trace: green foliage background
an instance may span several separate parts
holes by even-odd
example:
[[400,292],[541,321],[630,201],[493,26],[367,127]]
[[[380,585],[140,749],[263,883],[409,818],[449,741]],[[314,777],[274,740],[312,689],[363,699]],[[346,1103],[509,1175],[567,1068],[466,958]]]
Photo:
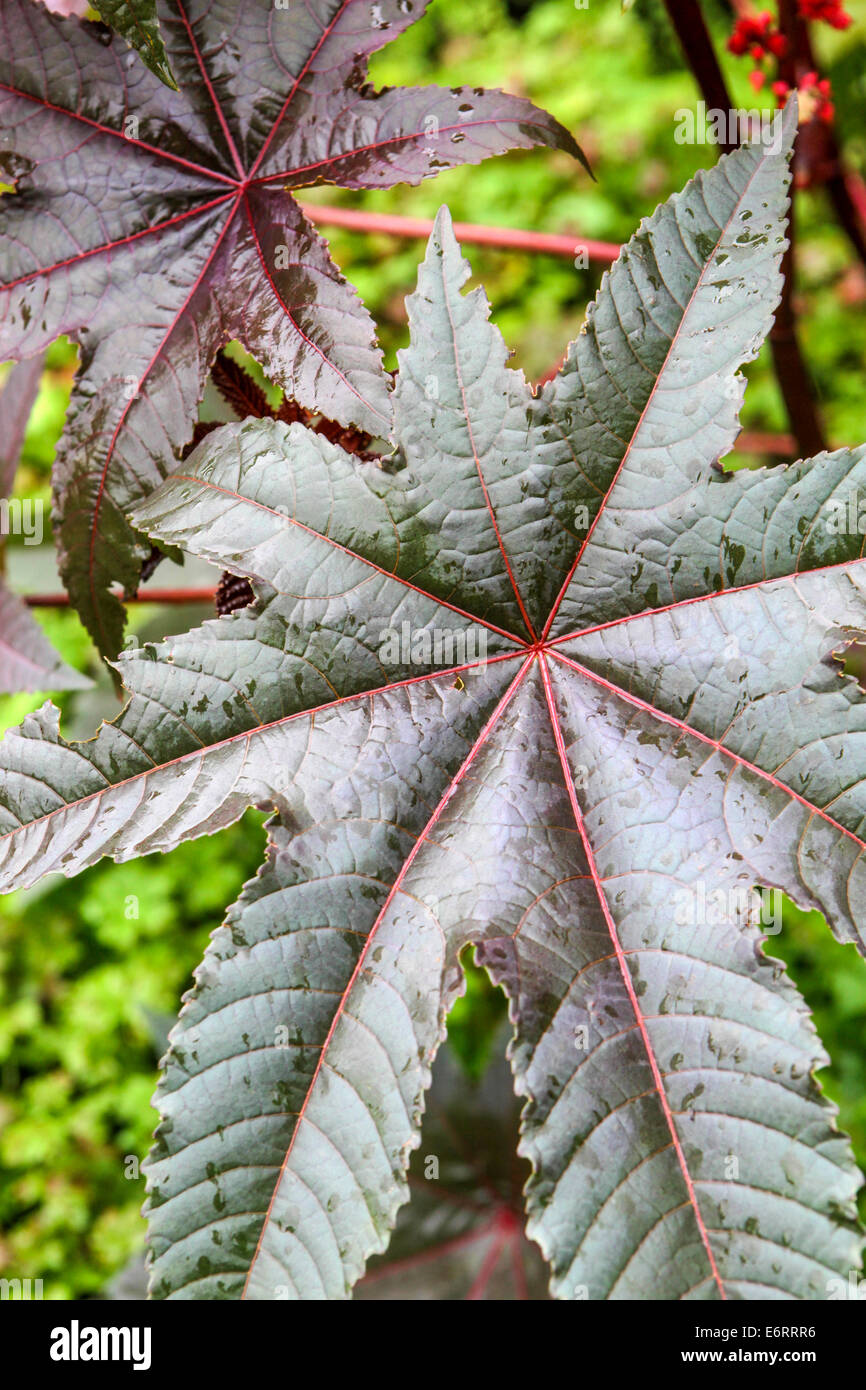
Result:
[[[261,816],[251,812],[235,827],[171,853],[120,866],[105,862],[70,882],[55,878],[0,903],[0,1276],[43,1278],[46,1298],[96,1297],[142,1243],[140,1160],[148,1148],[154,1117],[149,1105],[161,1043],[212,928],[262,856]],[[328,188],[310,191],[307,199],[429,217],[445,201],[456,219],[579,234],[616,241],[716,154],[713,147],[674,143],[675,112],[697,98],[659,0],[641,0],[625,15],[618,0],[593,0],[585,10],[566,0],[435,0],[425,18],[373,60],[376,83],[432,83],[498,86],[530,96],[572,129],[593,163],[596,184],[564,156],[535,151],[448,173],[420,188],[353,196]],[[801,271],[797,291],[803,343],[831,441],[854,444],[865,439],[866,278],[818,191],[800,198]],[[784,957],[811,1007],[832,1063],[821,1075],[866,1166],[866,963],[832,941],[822,919],[787,904],[782,932],[769,940],[768,953]],[[576,270],[564,259],[467,248],[477,279],[487,287],[496,320],[528,375],[538,377],[560,358],[601,278],[599,269]],[[413,285],[422,243],[338,232],[328,235],[334,253],[379,322],[390,365],[407,336],[403,297]],[[849,0],[856,22],[845,34],[817,28],[824,72],[832,78],[847,158],[866,170],[866,0]],[[75,349],[63,341],[53,347],[30,428],[15,491],[49,501],[48,474],[75,367]],[[111,686],[74,614],[42,610],[39,620],[67,660],[99,678],[96,693],[60,698],[66,732],[85,737],[117,709]],[[469,990],[451,1015],[450,1036],[469,1071],[481,1070],[504,1005],[482,975],[470,969]],[[751,369],[744,421],[752,429],[785,430],[781,400],[765,353]],[[161,611],[142,605],[132,613],[132,630],[144,639],[187,627],[205,615],[199,610]],[[724,58],[736,104],[755,106],[745,62]],[[16,723],[45,697],[0,698],[0,730]],[[719,0],[704,5],[720,46],[731,22],[729,8]]]

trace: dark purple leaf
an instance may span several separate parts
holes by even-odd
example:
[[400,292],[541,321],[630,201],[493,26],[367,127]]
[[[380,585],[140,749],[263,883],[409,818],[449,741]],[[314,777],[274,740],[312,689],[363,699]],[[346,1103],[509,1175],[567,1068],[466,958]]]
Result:
[[47,640],[23,601],[9,591],[0,578],[0,692],[5,694],[26,691],[82,689],[90,687],[91,681],[64,662]]
[[15,182],[17,193],[0,199],[5,284],[0,287],[0,356],[33,355],[63,332],[80,342],[81,363],[55,474],[55,503],[63,580],[101,652],[114,654],[122,642],[123,610],[110,585],[134,592],[147,549],[131,529],[126,515],[163,478],[192,432],[209,365],[226,340],[238,337],[291,397],[341,423],[387,436],[391,405],[372,321],[289,190],[325,181],[352,187],[392,186],[512,148],[542,144],[581,155],[570,134],[525,100],[469,88],[373,91],[366,83],[366,58],[418,18],[426,6],[399,0],[325,0],[279,9],[260,1],[167,0],[156,7],[168,62],[181,90],[173,92],[100,26],[56,18],[29,0],[4,0],[0,21],[0,176]]
[[366,1277],[354,1288],[356,1300],[503,1300],[546,1299],[547,1270],[538,1248],[524,1236],[523,1190],[530,1168],[517,1154],[520,1106],[513,1092],[512,1077],[504,1055],[507,1034],[498,1038],[499,1050],[477,1083],[467,1078],[450,1047],[444,1047],[436,1061],[422,1125],[420,1148],[414,1153],[407,1177],[411,1196],[400,1213],[386,1253],[371,1260]]

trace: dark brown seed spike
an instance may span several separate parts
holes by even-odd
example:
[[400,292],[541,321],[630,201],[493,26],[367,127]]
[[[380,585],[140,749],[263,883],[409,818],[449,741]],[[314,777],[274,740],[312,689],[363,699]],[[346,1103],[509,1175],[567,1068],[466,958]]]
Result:
[[223,422],[215,421],[197,421],[194,427],[192,438],[183,449],[181,453],[181,458],[186,459],[202,440],[208,436],[214,430],[220,428]]
[[225,352],[219,351],[211,369],[212,380],[223,398],[242,419],[249,417],[265,418],[272,417],[274,413],[268,403],[266,395],[245,369],[228,356]]
[[247,579],[224,571],[217,588],[215,597],[216,611],[219,616],[223,616],[248,606],[256,599],[252,588]]
[[140,578],[140,584],[147,582],[152,576],[161,561],[165,558],[163,553],[156,545],[152,545],[149,555],[145,559],[142,564]]
[[311,418],[311,412],[292,399],[285,397],[277,412],[277,418],[281,421],[288,424],[300,422],[307,426]]
[[354,455],[362,459],[368,459],[374,456],[370,452],[372,438],[369,434],[351,427],[344,427],[333,421],[322,419],[314,427],[315,431],[339,446],[346,452]]

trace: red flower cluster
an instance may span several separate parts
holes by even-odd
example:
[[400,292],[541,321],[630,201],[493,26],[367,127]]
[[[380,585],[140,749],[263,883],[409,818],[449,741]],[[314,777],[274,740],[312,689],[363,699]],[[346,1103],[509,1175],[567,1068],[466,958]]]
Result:
[[[770,67],[773,59],[785,58],[788,48],[787,40],[776,25],[773,14],[769,11],[738,18],[727,46],[730,52],[737,56],[749,55],[755,63],[767,63]],[[801,79],[798,89],[804,98],[801,102],[802,119],[816,119],[826,122],[832,121],[834,113],[829,80],[819,78],[817,73],[809,72]],[[798,0],[800,17],[805,21],[822,21],[837,29],[846,29],[853,19],[842,7],[842,0]],[[767,79],[767,70],[757,67],[749,73],[750,83],[756,92],[763,88]],[[789,93],[788,84],[782,81],[774,81],[771,88],[781,106]]]
[[[831,85],[829,79],[819,79],[817,72],[809,72],[801,78],[798,89],[801,99],[801,114],[804,119],[816,119],[828,123],[832,122],[835,112],[835,108],[831,98]],[[783,80],[772,83],[772,90],[777,97],[779,107],[783,106],[791,89]]]
[[770,11],[764,11],[757,15],[740,18],[737,22],[727,45],[730,52],[740,57],[748,52],[756,61],[760,61],[769,53],[778,58],[784,56],[787,50],[787,42],[784,36],[774,27],[773,16]]
[[799,0],[799,9],[801,17],[805,20],[823,21],[837,29],[846,29],[852,22],[852,16],[842,9],[842,0]]
[[798,91],[814,104],[813,117],[828,124],[833,120],[835,109],[831,97],[831,85],[829,79],[819,79],[817,72],[808,72],[800,81]]

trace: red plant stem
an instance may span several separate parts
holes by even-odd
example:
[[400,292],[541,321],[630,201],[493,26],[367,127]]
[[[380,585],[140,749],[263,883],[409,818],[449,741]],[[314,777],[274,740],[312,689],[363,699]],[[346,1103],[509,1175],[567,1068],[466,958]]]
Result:
[[[666,8],[673,27],[708,109],[728,112],[732,106],[726,83],[698,0],[665,0]],[[722,142],[719,149],[726,153],[736,148],[736,144]]]
[[[813,399],[812,384],[798,345],[793,297],[795,269],[796,202],[796,176],[801,162],[803,145],[809,142],[809,127],[818,123],[808,122],[805,143],[802,128],[796,136],[793,163],[795,179],[791,189],[788,229],[788,247],[782,261],[783,290],[770,335],[775,367],[799,450],[806,457],[812,456],[826,447],[823,431]],[[780,77],[792,88],[797,87],[803,44],[807,40],[806,27],[800,16],[796,0],[779,0],[779,29],[788,41],[787,53],[779,62]]]
[[783,291],[770,334],[770,341],[776,374],[781,388],[798,451],[802,457],[812,457],[826,448],[825,437],[813,396],[813,387],[797,340],[795,315],[792,300],[792,290],[794,270],[794,216],[795,202],[792,196],[789,215],[788,238],[789,244],[782,261]]
[[845,170],[839,159],[825,180],[826,188],[841,226],[848,236],[862,261],[866,264],[866,186],[855,172]]
[[[622,249],[614,243],[592,240],[573,235],[531,232],[520,229],[457,222],[453,230],[460,241],[478,245],[548,254],[573,260],[579,252],[585,252],[589,260],[612,264]],[[340,227],[353,230],[426,240],[434,226],[433,219],[374,213],[339,207],[301,203],[305,213],[317,225]]]
[[[212,588],[196,588],[182,589],[163,589],[141,590],[134,595],[125,598],[124,603],[147,603],[177,605],[192,604],[211,604],[215,602],[216,590]],[[70,606],[69,596],[65,593],[35,593],[22,596],[23,601],[30,607],[41,608],[61,608]]]
[[496,1231],[481,1268],[472,1286],[466,1296],[466,1301],[479,1301],[483,1298],[509,1237],[508,1227],[500,1227]]
[[[783,284],[782,296],[770,334],[770,343],[777,377],[799,453],[804,457],[809,457],[825,448],[823,432],[813,398],[813,389],[798,343],[792,297],[794,273],[794,200],[792,191],[788,235],[789,245],[782,262]],[[708,108],[729,112],[733,106],[698,0],[664,0],[668,13]],[[795,0],[780,0],[780,28],[788,35],[785,25],[800,24]]]

